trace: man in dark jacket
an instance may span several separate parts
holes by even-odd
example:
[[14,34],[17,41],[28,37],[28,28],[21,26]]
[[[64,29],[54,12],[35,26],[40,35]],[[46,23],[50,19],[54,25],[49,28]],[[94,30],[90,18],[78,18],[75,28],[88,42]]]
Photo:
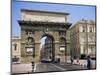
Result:
[[87,59],[87,69],[91,69],[92,65],[90,56],[88,56]]

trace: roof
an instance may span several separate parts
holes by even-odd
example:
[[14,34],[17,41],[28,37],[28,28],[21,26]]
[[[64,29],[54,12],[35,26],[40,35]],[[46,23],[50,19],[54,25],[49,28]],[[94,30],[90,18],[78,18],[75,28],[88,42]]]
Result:
[[70,27],[71,28],[72,28],[80,24],[84,25],[87,24],[92,25],[96,25],[96,22],[93,20],[87,20],[83,19],[78,21],[76,23]]
[[35,10],[25,9],[21,9],[22,13],[24,11],[32,12],[36,12],[45,13],[57,14],[68,15],[69,15],[69,13],[61,12],[48,11],[39,10]]

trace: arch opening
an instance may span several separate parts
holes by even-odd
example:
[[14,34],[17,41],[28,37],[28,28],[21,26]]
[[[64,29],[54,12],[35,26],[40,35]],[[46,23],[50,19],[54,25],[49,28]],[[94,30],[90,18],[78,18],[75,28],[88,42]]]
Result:
[[50,35],[46,34],[41,37],[40,51],[40,61],[43,62],[50,62],[54,61],[54,38]]

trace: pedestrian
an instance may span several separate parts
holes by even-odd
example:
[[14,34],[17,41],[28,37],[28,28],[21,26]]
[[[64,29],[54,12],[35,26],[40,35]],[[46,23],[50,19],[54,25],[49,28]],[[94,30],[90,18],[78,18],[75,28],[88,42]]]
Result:
[[33,61],[31,62],[32,66],[32,72],[34,72],[34,62]]
[[80,64],[79,59],[78,57],[77,60],[77,64]]
[[87,69],[91,69],[92,65],[90,56],[88,56],[87,59]]
[[70,61],[71,59],[71,64],[73,64],[73,58],[71,56]]

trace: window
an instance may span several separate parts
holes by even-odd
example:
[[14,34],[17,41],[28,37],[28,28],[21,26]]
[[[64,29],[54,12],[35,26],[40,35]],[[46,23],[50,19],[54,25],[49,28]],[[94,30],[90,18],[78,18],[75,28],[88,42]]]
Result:
[[85,35],[81,35],[80,41],[84,43],[85,41],[86,43],[86,36]]
[[90,36],[89,34],[88,41],[90,42],[94,42],[94,36]]
[[17,44],[12,45],[14,46],[14,50],[17,50]]
[[15,55],[12,59],[12,62],[18,62],[19,60],[20,59],[16,56]]
[[85,32],[85,27],[83,25],[82,29],[82,32]]
[[92,27],[89,28],[90,32],[92,32]]

